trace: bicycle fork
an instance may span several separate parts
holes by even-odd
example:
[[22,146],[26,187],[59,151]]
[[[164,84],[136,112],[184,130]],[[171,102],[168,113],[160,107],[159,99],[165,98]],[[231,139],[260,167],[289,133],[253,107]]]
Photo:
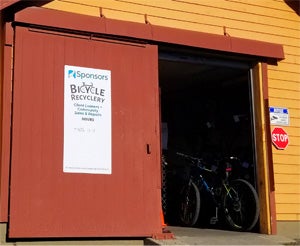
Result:
[[200,176],[200,179],[205,189],[211,196],[215,204],[215,216],[212,216],[210,219],[210,224],[213,225],[214,225],[219,221],[218,212],[219,205],[215,198],[215,194],[212,188],[211,189],[203,178],[201,174]]

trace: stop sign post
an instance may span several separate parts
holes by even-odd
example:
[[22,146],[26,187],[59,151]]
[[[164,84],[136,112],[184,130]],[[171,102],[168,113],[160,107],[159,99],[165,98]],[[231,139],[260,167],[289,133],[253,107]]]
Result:
[[279,127],[275,127],[272,131],[272,141],[276,148],[282,150],[286,148],[289,142],[288,134],[287,133],[283,128]]

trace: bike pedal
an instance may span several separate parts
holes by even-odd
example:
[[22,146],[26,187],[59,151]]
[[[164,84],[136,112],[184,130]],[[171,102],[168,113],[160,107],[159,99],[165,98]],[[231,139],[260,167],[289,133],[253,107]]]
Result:
[[211,225],[215,225],[218,221],[218,218],[216,217],[211,217],[210,222]]

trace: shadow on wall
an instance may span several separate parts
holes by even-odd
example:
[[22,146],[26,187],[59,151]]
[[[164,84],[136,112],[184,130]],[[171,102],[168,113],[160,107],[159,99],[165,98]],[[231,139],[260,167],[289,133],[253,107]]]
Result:
[[285,3],[292,9],[293,9],[295,13],[299,16],[300,16],[300,0],[284,0]]
[[[45,4],[52,1],[53,0],[35,0],[37,1],[31,0],[13,0],[15,1],[11,1],[11,3],[7,4],[8,7],[5,8],[5,21],[9,22],[13,21],[14,17],[14,13],[15,13],[29,7],[35,6],[36,7],[40,7]],[[6,0],[8,2],[11,0]],[[1,4],[0,2],[0,6],[1,8]],[[2,0],[0,0],[1,3]],[[5,2],[5,0],[3,1]]]

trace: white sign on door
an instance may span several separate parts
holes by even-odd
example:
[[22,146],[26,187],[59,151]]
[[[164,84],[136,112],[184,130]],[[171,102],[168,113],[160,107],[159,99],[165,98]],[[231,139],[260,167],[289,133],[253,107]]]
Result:
[[64,135],[63,172],[75,173],[111,174],[112,170],[111,165],[111,71],[105,70],[82,67],[65,65],[64,72]]

